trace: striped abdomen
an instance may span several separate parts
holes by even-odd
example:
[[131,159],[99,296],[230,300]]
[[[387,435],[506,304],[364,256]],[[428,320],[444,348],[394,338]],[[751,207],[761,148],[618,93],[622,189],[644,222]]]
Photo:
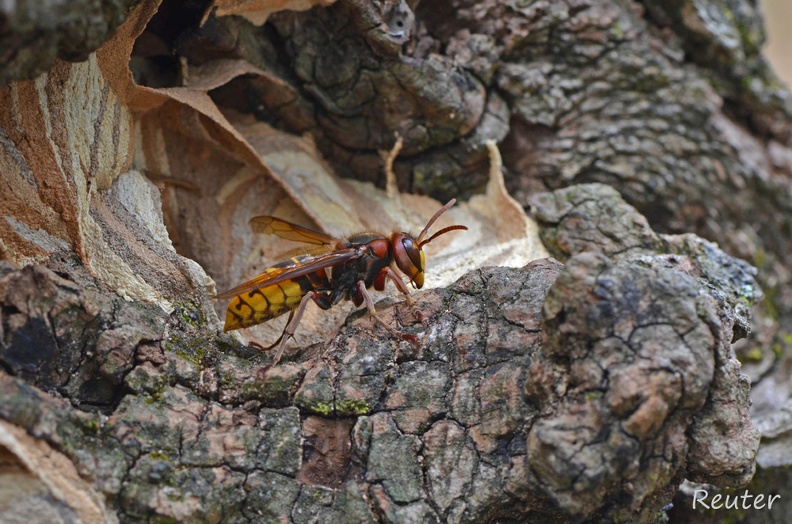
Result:
[[[302,298],[311,290],[322,291],[330,288],[330,283],[323,268],[316,272],[292,278],[278,284],[263,287],[244,293],[233,298],[228,306],[224,328],[224,332],[237,329],[251,327],[296,309]],[[265,270],[263,274],[275,276],[293,268],[307,257],[300,255]]]

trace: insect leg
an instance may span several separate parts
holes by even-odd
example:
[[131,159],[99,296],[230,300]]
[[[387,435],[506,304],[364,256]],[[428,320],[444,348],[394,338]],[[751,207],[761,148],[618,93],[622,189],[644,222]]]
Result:
[[416,319],[423,324],[425,324],[425,319],[423,314],[417,308],[410,294],[409,288],[404,283],[398,274],[390,267],[387,267],[382,270],[381,274],[390,279],[401,293],[402,292],[405,296],[406,301]]
[[375,320],[387,331],[394,336],[415,343],[417,342],[417,338],[413,335],[398,332],[391,327],[378,315],[373,301],[367,291],[364,281],[361,280],[357,282],[356,287],[357,293],[362,297],[364,302],[371,317]]
[[[256,348],[262,351],[270,351],[280,343],[284,337],[285,331],[281,335],[274,343],[267,347],[262,346],[254,341],[249,342],[248,345]],[[289,315],[287,325],[291,322],[294,316],[296,310],[292,310]]]
[[276,366],[284,352],[286,344],[290,338],[292,338],[301,319],[308,303],[312,300],[323,309],[328,309],[329,305],[329,300],[326,295],[312,290],[307,293],[301,300],[297,308],[290,313],[289,320],[285,328],[280,337],[269,349],[273,348],[277,343],[278,347],[275,357],[269,367]]

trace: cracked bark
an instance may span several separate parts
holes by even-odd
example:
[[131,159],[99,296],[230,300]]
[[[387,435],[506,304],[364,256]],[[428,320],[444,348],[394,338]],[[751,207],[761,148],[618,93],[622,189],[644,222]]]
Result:
[[[96,121],[83,166],[63,155],[47,164],[25,156],[26,144],[60,143],[57,133],[34,135],[8,113],[2,114],[4,160],[27,168],[38,195],[64,225],[46,227],[13,200],[4,203],[0,250],[11,263],[0,265],[0,444],[14,469],[42,481],[54,508],[87,522],[97,514],[108,520],[355,522],[628,521],[651,521],[661,515],[684,479],[727,488],[745,486],[754,473],[759,436],[749,415],[749,379],[742,374],[734,351],[783,343],[789,318],[787,163],[789,108],[757,51],[762,25],[751,3],[735,1],[719,27],[734,30],[740,44],[699,24],[688,2],[653,3],[452,1],[424,2],[339,0],[330,8],[275,13],[262,29],[238,17],[211,18],[199,28],[197,6],[164,5],[138,41],[133,67],[139,81],[158,88],[182,82],[178,58],[193,66],[240,58],[259,68],[207,90],[226,115],[246,113],[289,133],[311,133],[322,156],[340,172],[382,184],[380,149],[390,148],[398,131],[406,144],[395,166],[401,188],[442,197],[468,197],[486,184],[486,138],[503,141],[509,188],[540,222],[542,239],[557,259],[540,259],[523,268],[477,268],[448,288],[418,292],[415,300],[430,322],[421,327],[403,304],[380,305],[385,322],[422,336],[417,346],[392,339],[366,317],[353,314],[326,342],[290,351],[278,367],[260,372],[268,357],[221,333],[192,257],[224,279],[230,249],[211,250],[212,242],[230,230],[185,192],[161,214],[159,196],[130,166],[139,167],[126,140],[126,107],[113,98],[117,84],[103,85],[101,111],[116,115],[108,155]],[[192,118],[182,109],[165,105],[167,118],[141,117],[137,129],[149,151],[164,145],[146,138],[160,132],[172,153],[169,173],[197,182],[202,193],[219,194],[219,176],[200,172],[200,162],[233,170],[249,161],[245,151],[182,147],[169,125]],[[772,442],[763,456],[767,467],[787,464],[786,432],[772,422],[786,353],[783,348],[749,370],[764,389],[754,415]],[[63,498],[53,468],[33,459],[50,454],[71,463],[80,500]],[[38,85],[56,110],[71,69],[61,62]],[[87,203],[69,198],[82,184],[78,170],[87,165],[95,189]],[[121,287],[113,270],[110,253],[118,253],[138,280]],[[17,82],[3,92],[23,102],[36,90]],[[262,197],[275,203],[290,196],[280,185]],[[754,486],[768,486],[781,472],[760,473]],[[749,344],[736,342],[751,333],[751,313],[761,320]],[[214,130],[196,124],[185,144]],[[63,166],[69,178],[63,184],[51,174]],[[749,265],[729,253],[761,265],[758,277]],[[760,285],[776,290],[762,303]],[[756,80],[747,87],[739,81],[747,72]],[[678,515],[689,504],[677,497]],[[22,184],[4,174],[11,189]]]

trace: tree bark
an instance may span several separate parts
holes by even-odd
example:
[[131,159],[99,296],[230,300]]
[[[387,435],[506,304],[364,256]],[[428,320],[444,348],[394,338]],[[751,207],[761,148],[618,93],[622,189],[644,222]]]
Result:
[[[119,28],[108,14],[99,50],[86,43],[87,60],[63,43],[49,71],[28,81],[53,52],[4,54],[0,117],[3,198],[0,207],[0,446],[4,467],[0,481],[15,494],[0,500],[0,512],[23,519],[42,511],[75,521],[282,522],[369,522],[654,521],[662,517],[700,519],[688,495],[697,484],[788,494],[778,482],[791,459],[783,415],[792,303],[788,268],[792,105],[760,54],[763,23],[754,3],[567,1],[563,2],[339,0],[333,2],[247,3],[192,4],[140,2]],[[354,229],[421,228],[440,204],[426,197],[396,195],[350,179],[387,186],[391,174],[400,191],[463,201],[448,214],[471,228],[429,245],[427,278],[445,284],[413,294],[425,324],[401,301],[377,304],[385,323],[419,338],[415,344],[391,336],[368,317],[342,308],[307,314],[298,337],[277,366],[237,335],[222,333],[222,307],[210,297],[265,269],[282,246],[249,232],[249,217],[270,213],[337,236]],[[275,340],[283,324],[250,329],[249,340]],[[786,515],[787,501],[746,518]],[[401,138],[402,149],[389,169],[383,153]],[[64,42],[57,28],[46,42]]]

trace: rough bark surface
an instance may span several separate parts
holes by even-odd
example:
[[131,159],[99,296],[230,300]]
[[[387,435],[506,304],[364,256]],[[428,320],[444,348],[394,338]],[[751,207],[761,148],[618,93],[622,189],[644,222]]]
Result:
[[[74,409],[82,399],[59,387],[71,404],[40,392],[58,386],[42,382],[33,390],[20,379],[4,375],[2,417],[61,450],[109,501],[123,521],[155,514],[194,522],[221,516],[228,521],[264,520],[325,521],[343,514],[348,521],[421,521],[484,522],[499,518],[619,517],[651,520],[669,500],[681,478],[741,486],[751,477],[758,436],[748,417],[748,382],[739,373],[730,346],[736,316],[728,299],[739,284],[753,284],[749,268],[699,240],[696,256],[647,254],[617,262],[601,254],[585,253],[571,258],[566,265],[543,259],[521,269],[491,268],[474,271],[447,290],[427,291],[416,298],[430,326],[410,328],[423,336],[418,346],[388,339],[367,317],[353,320],[324,348],[310,347],[262,374],[257,353],[231,344],[225,335],[207,340],[198,312],[178,310],[167,319],[149,312],[150,332],[120,333],[94,303],[76,301],[70,292],[83,269],[76,265],[56,273],[39,266],[9,272],[4,278],[4,312],[12,310],[17,290],[28,289],[40,297],[39,316],[4,335],[14,341],[40,317],[52,319],[43,334],[65,328],[60,343],[68,348],[77,331],[52,313],[70,305],[74,319],[89,309],[100,327],[95,353],[85,360],[100,367],[108,391],[124,391],[119,403],[103,398],[106,415]],[[701,267],[717,256],[731,261],[736,268],[728,281],[703,278]],[[382,309],[387,322],[410,318],[409,308],[400,305]],[[35,362],[40,370],[57,367],[58,351]],[[14,346],[8,345],[3,361],[10,366]],[[140,315],[150,309],[126,305]]]
[[[487,1],[342,0],[296,13],[267,1],[246,18],[218,15],[246,10],[245,3],[183,4],[143,0],[105,46],[90,52],[113,33],[123,9],[113,7],[85,42],[66,30],[23,47],[31,54],[0,55],[11,83],[0,91],[0,184],[0,471],[2,513],[29,520],[31,506],[66,521],[291,522],[391,522],[654,521],[667,517],[694,519],[682,481],[712,484],[720,489],[781,490],[791,460],[787,411],[792,302],[790,290],[790,104],[761,58],[762,24],[754,2]],[[414,294],[425,325],[402,302],[377,305],[386,322],[419,337],[416,345],[393,338],[363,313],[351,314],[341,326],[319,319],[319,343],[292,344],[280,364],[222,331],[204,269],[228,288],[274,246],[257,243],[245,224],[253,214],[277,214],[336,234],[348,227],[350,193],[373,224],[381,224],[376,190],[331,178],[329,169],[385,186],[382,149],[390,149],[399,135],[404,146],[393,167],[399,188],[442,198],[466,197],[504,185],[487,140],[502,142],[507,188],[538,221],[542,240],[552,255],[519,268],[479,267],[447,287]],[[497,207],[469,233],[511,247],[497,214],[512,216],[511,200],[475,197],[466,208]],[[18,14],[0,19],[0,30],[27,31]],[[743,375],[734,350],[748,363]],[[769,513],[783,519],[785,505]]]
[[0,88],[11,81],[31,79],[47,71],[54,65],[56,58],[74,62],[83,61],[113,34],[140,0],[120,0],[97,2],[86,0],[77,2],[7,2],[0,7]]

